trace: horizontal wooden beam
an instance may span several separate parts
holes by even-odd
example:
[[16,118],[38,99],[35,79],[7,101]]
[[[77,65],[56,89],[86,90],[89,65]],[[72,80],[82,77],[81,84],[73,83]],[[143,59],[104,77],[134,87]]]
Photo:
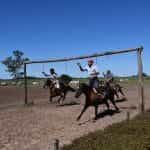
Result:
[[47,63],[62,62],[75,60],[86,59],[96,57],[104,56],[108,55],[112,55],[122,53],[126,53],[130,52],[137,51],[140,49],[141,50],[144,48],[142,47],[139,47],[135,48],[124,49],[118,50],[108,51],[97,53],[95,53],[90,55],[86,55],[74,57],[67,57],[69,58],[65,57],[67,58],[54,59],[40,60],[35,60],[23,62],[26,64],[41,63]]

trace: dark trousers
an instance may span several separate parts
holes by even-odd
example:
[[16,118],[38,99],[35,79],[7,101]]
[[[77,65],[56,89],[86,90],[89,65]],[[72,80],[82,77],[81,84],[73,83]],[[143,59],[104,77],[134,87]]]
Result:
[[99,87],[99,81],[97,77],[92,77],[94,78],[89,78],[89,86],[92,88],[98,89]]

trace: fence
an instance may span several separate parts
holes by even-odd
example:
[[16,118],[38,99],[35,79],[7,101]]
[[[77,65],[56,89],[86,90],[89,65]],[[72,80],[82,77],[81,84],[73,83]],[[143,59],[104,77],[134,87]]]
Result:
[[[42,146],[45,146],[47,150],[58,150],[62,145],[67,143],[73,139],[77,137],[82,136],[83,130],[83,126],[76,123],[76,118],[80,111],[84,102],[84,97],[82,97],[78,100],[74,98],[74,93],[68,95],[67,100],[72,100],[79,101],[81,105],[69,107],[65,104],[64,107],[57,107],[57,103],[49,103],[48,98],[49,96],[48,89],[43,89],[42,85],[43,85],[45,79],[41,75],[43,68],[48,71],[49,66],[56,67],[59,73],[65,73],[70,74],[75,77],[79,71],[76,65],[78,59],[82,59],[81,64],[85,63],[84,58],[94,57],[95,61],[100,68],[100,72],[110,68],[114,65],[113,70],[116,74],[117,69],[121,72],[128,70],[128,67],[132,67],[135,73],[138,69],[139,78],[138,87],[135,78],[132,79],[127,77],[117,77],[118,82],[123,88],[123,90],[127,98],[127,101],[121,101],[121,98],[115,100],[121,111],[121,112],[113,116],[109,117],[100,118],[97,127],[93,128],[93,124],[88,122],[92,118],[94,114],[92,109],[90,107],[86,112],[82,119],[81,117],[81,123],[87,121],[85,125],[88,129],[83,133],[87,135],[87,131],[89,128],[91,132],[100,128],[106,120],[106,125],[126,119],[128,120],[133,117],[135,110],[136,112],[139,104],[140,111],[144,111],[145,108],[144,105],[145,104],[144,97],[145,96],[146,104],[146,108],[150,104],[148,100],[149,96],[149,85],[145,83],[145,95],[144,94],[142,71],[142,62],[141,58],[142,48],[138,48],[126,50],[121,50],[113,52],[109,52],[99,53],[87,56],[73,57],[73,60],[69,58],[50,60],[51,64],[54,60],[56,64],[62,63],[59,67],[54,65],[48,65],[44,68],[40,61],[33,61],[25,63],[25,89],[24,86],[24,80],[14,81],[16,80],[1,80],[0,82],[7,82],[7,84],[0,86],[0,109],[3,110],[2,108],[8,108],[11,106],[24,105],[24,99],[27,105],[32,102],[36,104],[32,107],[16,107],[20,109],[13,108],[13,111],[5,110],[4,113],[1,113],[1,116],[4,120],[6,117],[6,112],[8,118],[12,118],[12,120],[7,119],[10,122],[15,120],[13,119],[20,119],[15,122],[14,128],[17,129],[10,132],[15,132],[19,130],[22,131],[26,130],[26,138],[28,142],[32,141],[30,147],[36,148],[37,147],[42,149]],[[138,67],[136,68],[137,61],[133,64],[132,60],[130,66],[126,66],[126,60],[130,60],[128,58],[132,53],[128,54],[128,52],[133,52],[132,59],[137,57],[138,63]],[[76,78],[70,83],[73,85],[78,86],[80,81],[85,82],[86,79]],[[103,115],[106,109],[102,104],[99,108],[99,113]],[[9,76],[5,71],[0,71],[0,77]],[[64,62],[60,62],[60,60],[69,62],[67,66],[66,66]],[[22,143],[18,142],[22,147],[27,143]],[[49,60],[45,60],[41,62],[46,64]],[[111,56],[111,54],[116,54],[119,53],[119,58],[117,55]],[[37,78],[28,78],[32,76],[39,77]],[[31,132],[35,136],[29,136]],[[108,55],[105,57],[97,57],[99,56],[103,56]],[[7,136],[4,132],[3,137]],[[116,63],[112,64],[113,60]],[[39,141],[35,144],[36,140]],[[127,52],[127,55],[123,54]],[[12,139],[15,139],[14,135]],[[56,138],[58,140],[52,140]],[[69,71],[65,70],[68,68]],[[113,57],[115,59],[110,59]],[[120,76],[123,74],[118,74]],[[107,66],[105,66],[107,62]],[[139,103],[137,106],[137,102]],[[13,147],[13,143],[11,146]]]
[[109,51],[98,53],[94,53],[96,54],[82,56],[72,57],[64,58],[60,59],[56,59],[40,60],[28,61],[24,63],[24,76],[25,76],[24,80],[25,86],[24,84],[25,90],[25,104],[29,103],[28,102],[28,94],[27,77],[27,65],[29,64],[46,63],[47,63],[64,62],[76,60],[91,58],[96,57],[100,57],[110,55],[125,53],[135,52],[136,50],[137,54],[138,70],[138,86],[139,92],[138,90],[139,96],[139,109],[142,113],[144,110],[144,93],[143,76],[143,70],[142,59],[141,54],[143,50],[143,47],[137,47],[139,48],[134,48],[119,50]]

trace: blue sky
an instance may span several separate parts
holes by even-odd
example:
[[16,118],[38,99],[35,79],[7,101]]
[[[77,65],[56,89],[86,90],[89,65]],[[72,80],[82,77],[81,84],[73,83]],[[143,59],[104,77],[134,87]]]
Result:
[[[143,61],[145,72],[150,74],[149,63],[150,53],[149,49],[150,49],[149,41],[150,37],[150,0],[73,0],[75,1],[67,0],[1,0],[0,3],[0,60],[1,60],[10,55],[13,50],[18,49],[24,52],[26,57],[33,59],[41,58],[39,59],[66,57],[92,53],[105,50],[122,48],[135,47],[142,45],[144,46]],[[136,74],[137,70],[136,65],[136,54],[126,55],[111,56],[100,58],[98,58],[98,65],[101,72],[105,71],[106,69],[110,69],[117,75],[125,75]],[[54,66],[59,74],[68,72],[67,73],[74,76],[87,75],[80,73],[76,66],[75,62],[67,63],[67,70],[65,63],[40,65],[30,65],[27,73],[35,75],[40,75],[42,70],[48,71],[48,67]],[[7,74],[4,70],[4,66],[0,65],[0,71],[1,69],[0,78],[6,74]],[[84,66],[86,60],[81,62]]]

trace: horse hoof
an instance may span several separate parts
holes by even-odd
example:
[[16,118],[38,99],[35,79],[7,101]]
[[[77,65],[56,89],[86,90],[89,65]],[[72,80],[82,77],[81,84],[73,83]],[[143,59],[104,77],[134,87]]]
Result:
[[95,121],[99,118],[95,117],[94,120]]
[[116,109],[116,113],[120,113],[120,110],[118,109]]
[[126,101],[127,101],[127,97],[126,99],[125,95],[122,99]]
[[94,123],[98,120],[97,116],[96,118],[93,118],[92,121]]

